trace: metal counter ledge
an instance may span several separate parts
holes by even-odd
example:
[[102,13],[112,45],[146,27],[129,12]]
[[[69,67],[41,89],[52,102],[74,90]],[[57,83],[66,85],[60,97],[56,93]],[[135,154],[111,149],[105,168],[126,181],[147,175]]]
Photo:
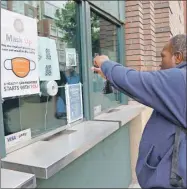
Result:
[[4,169],[1,169],[1,188],[35,188],[36,186],[36,179],[35,175],[21,172]]
[[9,154],[4,158],[2,160],[2,167],[7,169],[16,170],[23,172],[35,174],[36,178],[47,179],[49,178],[90,149],[110,135],[116,131],[122,126],[140,114],[143,110],[145,106],[139,105],[124,105],[126,106],[121,106],[106,113],[101,114],[100,116],[96,117],[97,121],[86,121],[78,124],[74,126],[59,134],[52,137],[47,140],[39,141],[37,142],[22,148]]

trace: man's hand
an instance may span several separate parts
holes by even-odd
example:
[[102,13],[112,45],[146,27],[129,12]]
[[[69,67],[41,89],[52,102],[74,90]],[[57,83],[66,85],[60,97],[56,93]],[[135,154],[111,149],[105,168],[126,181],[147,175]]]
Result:
[[108,56],[104,55],[100,55],[102,56],[96,56],[94,59],[94,65],[99,68],[101,68],[102,64],[106,61],[109,60]]
[[108,56],[102,55],[100,56],[96,56],[94,59],[94,66],[96,67],[92,67],[92,70],[98,74],[105,79],[106,79],[106,78],[101,70],[101,67],[104,62],[108,60],[109,60]]

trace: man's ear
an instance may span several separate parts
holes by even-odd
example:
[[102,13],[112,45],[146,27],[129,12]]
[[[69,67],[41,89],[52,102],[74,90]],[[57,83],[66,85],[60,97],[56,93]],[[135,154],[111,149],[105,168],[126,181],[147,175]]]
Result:
[[176,64],[180,64],[183,60],[183,54],[180,52],[176,52],[175,55],[175,60]]

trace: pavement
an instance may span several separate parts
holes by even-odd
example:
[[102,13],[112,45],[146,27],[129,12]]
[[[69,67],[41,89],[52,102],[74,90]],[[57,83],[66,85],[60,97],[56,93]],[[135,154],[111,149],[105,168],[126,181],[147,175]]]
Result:
[[132,184],[128,187],[131,188],[138,188],[136,189],[141,188],[137,182],[136,184]]

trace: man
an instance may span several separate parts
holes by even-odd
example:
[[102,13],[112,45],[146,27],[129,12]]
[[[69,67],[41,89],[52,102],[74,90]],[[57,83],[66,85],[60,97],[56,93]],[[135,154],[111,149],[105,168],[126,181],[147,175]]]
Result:
[[178,35],[173,37],[165,47],[162,52],[162,62],[160,71],[148,72],[139,72],[123,66],[117,63],[110,61],[107,56],[97,56],[94,60],[95,67],[92,69],[103,77],[110,81],[110,82],[115,88],[141,103],[154,109],[153,113],[144,130],[140,144],[139,151],[139,155],[136,168],[136,172],[139,183],[142,188],[172,188],[179,187],[186,188],[186,176],[186,135],[185,130],[187,126],[186,121],[186,62],[187,58],[186,53],[187,39],[187,35]]

